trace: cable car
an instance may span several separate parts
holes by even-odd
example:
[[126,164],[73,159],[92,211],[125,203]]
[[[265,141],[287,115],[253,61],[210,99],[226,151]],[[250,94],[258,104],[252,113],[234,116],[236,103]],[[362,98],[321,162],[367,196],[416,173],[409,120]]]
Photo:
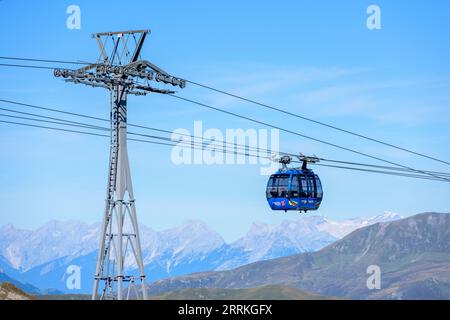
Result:
[[294,210],[306,212],[310,210],[317,210],[320,206],[323,196],[323,191],[321,182],[318,175],[311,170],[307,168],[307,162],[315,163],[319,160],[316,158],[300,156],[300,158],[303,162],[302,168],[288,168],[287,166],[291,161],[291,156],[284,156],[278,161],[284,166],[270,177],[266,189],[266,195],[268,203],[272,210],[283,210],[286,212],[289,210]]

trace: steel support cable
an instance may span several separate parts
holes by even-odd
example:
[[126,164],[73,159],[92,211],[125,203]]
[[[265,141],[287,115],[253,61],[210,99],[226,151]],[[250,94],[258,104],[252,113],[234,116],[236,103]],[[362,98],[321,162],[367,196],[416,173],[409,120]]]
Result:
[[[266,157],[255,154],[247,153],[241,153],[234,151],[230,151],[225,148],[218,148],[214,146],[206,146],[203,144],[197,143],[181,142],[177,142],[165,137],[146,135],[129,132],[127,133],[131,135],[141,136],[153,139],[157,139],[167,141],[166,143],[158,142],[154,142],[158,144],[170,146],[180,146],[187,147],[199,150],[207,150],[214,151],[222,153],[228,153],[238,155],[242,155],[250,157],[263,158],[270,160],[270,157]],[[73,133],[87,134],[96,136],[109,137],[109,135],[69,129],[65,129],[56,127],[52,127],[39,125],[35,125],[27,123],[21,123],[12,121],[8,121],[0,120],[0,123],[4,123],[17,125],[61,131]],[[34,119],[35,121],[55,124],[62,125],[72,126],[81,128],[85,128],[87,127],[78,125],[52,121]],[[145,140],[141,139],[127,138],[127,140],[145,142],[153,143],[154,141]],[[91,129],[109,131],[109,128],[100,128],[88,128]],[[13,117],[25,120],[34,120],[28,118],[20,117]],[[201,148],[197,147],[201,145]]]
[[[0,99],[0,102],[32,108],[48,111],[69,115],[74,116],[81,117],[93,120],[101,121],[106,122],[110,122],[110,120],[103,118],[77,113],[65,111],[57,109],[39,106],[10,100]],[[159,132],[169,133],[172,134],[172,131],[141,125],[131,123],[127,123],[127,126]],[[176,133],[179,135],[189,137],[193,139],[205,139],[201,137],[180,133]],[[268,149],[257,147],[248,147],[260,151],[271,152],[273,151]],[[247,146],[229,142],[223,141],[224,143],[228,144],[239,145],[237,146],[247,147]],[[288,155],[295,156],[294,154],[282,153]],[[0,110],[11,110],[9,109],[0,108]],[[209,139],[212,141],[216,141],[217,140]]]
[[[412,171],[424,174],[427,174],[434,177],[439,178],[438,176],[427,172],[415,169],[387,160],[377,157],[355,150],[318,139],[304,135],[294,131],[285,129],[265,123],[261,121],[252,119],[244,116],[214,107],[179,96],[171,94],[171,96],[205,107],[229,114],[235,116],[254,122],[272,127],[288,133],[295,134],[304,138],[312,140],[318,142],[357,154],[365,156],[370,158],[397,166]],[[55,69],[50,67],[46,67],[23,65],[14,65],[0,64],[0,66],[5,66],[26,67],[44,69]],[[431,157],[403,148],[398,148],[400,149],[418,155],[424,156],[431,159],[444,163],[449,164],[448,162]],[[377,141],[379,140],[371,139]],[[394,147],[396,146],[390,145]],[[381,141],[378,142],[382,143]]]
[[[168,138],[158,136],[144,135],[132,133],[128,133],[153,139],[159,139],[167,141],[166,143],[157,142],[156,144],[171,146],[183,146],[198,150],[208,150],[221,153],[225,153],[237,155],[243,155],[249,157],[264,158],[270,160],[270,157],[266,157],[249,153],[244,153],[233,151],[231,152],[225,148],[219,148],[211,146],[206,146],[203,144],[198,148],[199,143],[194,143],[184,142],[180,144],[180,142],[174,143],[168,143],[173,141]],[[401,173],[394,173],[386,171],[373,170],[340,166],[314,164],[316,165],[326,167],[336,168],[352,170],[375,173],[388,174],[399,176],[415,178],[427,178],[425,179],[444,181],[441,179],[429,178],[423,175],[417,175]],[[108,137],[108,135],[96,134],[74,130],[70,130],[58,128],[20,123],[0,120],[0,122],[27,126],[41,128],[57,130],[69,132],[89,134],[99,136]],[[43,120],[12,116],[14,118],[29,120],[35,120],[35,121],[72,126],[99,130],[108,131],[108,128],[95,127],[91,127],[84,125],[70,124],[68,123]],[[151,142],[153,141],[138,139],[129,139],[133,141],[147,142]],[[192,145],[198,146],[196,148]]]
[[71,64],[83,65],[87,65],[91,64],[91,63],[80,61],[75,61],[55,60],[44,59],[24,58],[16,57],[4,56],[0,56],[0,59],[5,60],[25,61],[36,62],[52,63]]
[[[97,130],[110,132],[110,129],[106,127],[94,126],[88,124],[77,122],[69,121],[71,122],[45,120],[19,116],[14,116],[0,113],[0,117],[5,117],[24,120],[31,121],[61,125],[75,127],[80,128]],[[127,134],[135,136],[139,136],[147,138],[163,140],[180,144],[181,142],[187,145],[195,145],[204,147],[206,146],[211,147],[211,150],[221,150],[218,148],[229,148],[223,145],[213,145],[205,143],[195,142],[179,141],[175,141],[171,138],[159,136],[145,134],[132,132],[127,132]],[[233,145],[233,150],[235,146],[237,149],[246,151],[246,148],[238,147]],[[254,155],[263,158],[271,159],[270,157],[266,156]],[[218,140],[214,142],[220,143]]]
[[54,68],[52,67],[43,66],[29,65],[10,64],[7,64],[1,63],[0,66],[7,67],[15,67],[26,68],[43,69],[54,70]]
[[[14,113],[31,116],[44,119],[55,120],[53,121],[47,121],[50,123],[55,122],[53,123],[66,124],[70,124],[79,125],[88,128],[88,127],[93,128],[102,128],[103,130],[103,127],[98,126],[80,122],[74,121],[58,118],[45,116],[37,114],[30,113],[13,110],[5,108],[0,108],[0,110],[9,112]],[[14,116],[6,114],[0,114],[0,116],[30,120],[35,121],[39,121],[38,119],[28,118],[29,117]]]
[[[26,117],[9,115],[0,113],[0,117],[5,117],[24,120],[39,122],[61,125],[83,128],[90,129],[105,131],[110,131],[110,128],[91,125],[89,124],[61,119],[50,117],[42,117],[60,121],[45,120],[37,119]],[[248,148],[244,146],[234,145],[230,147],[224,144],[226,141],[217,140],[213,140],[207,143],[203,142],[199,142],[191,141],[193,142],[183,141],[176,141],[170,138],[133,132],[128,131],[127,134],[155,139],[167,140],[168,141],[180,143],[181,142],[188,144],[199,145],[203,146],[208,144],[212,147],[216,148],[221,147],[237,149],[246,151]],[[211,142],[215,144],[215,146],[211,146]],[[4,108],[0,108],[1,111]],[[29,114],[28,112],[24,114]],[[250,151],[255,151],[254,149]]]
[[[410,172],[410,170],[402,168],[387,166],[377,165],[364,163],[360,163],[348,161],[335,160],[322,158],[318,158],[320,161],[327,162],[342,164],[352,165],[357,166],[361,166],[380,169],[391,170],[399,171]],[[442,176],[446,176],[450,177],[450,173],[446,172],[442,172],[426,170],[419,170],[421,171]]]
[[[292,157],[297,157],[298,155],[290,153],[257,147],[252,147],[235,143],[228,142],[220,140],[208,139],[192,135],[179,133],[180,135],[189,137],[195,140],[198,139],[216,143],[222,143],[250,150],[260,152],[262,151],[268,153],[273,154],[288,155]],[[49,111],[81,117],[100,121],[109,122],[110,120],[78,113],[74,113],[52,108],[48,108],[9,100],[0,99],[1,102],[34,108]],[[344,161],[334,160],[322,158],[317,158],[321,161],[338,163],[352,165],[363,166],[388,170],[399,171],[405,171],[409,172],[412,170],[397,167],[381,166],[377,165]],[[44,116],[31,113],[22,112],[4,108],[0,108],[0,110],[29,115],[71,123],[86,125],[88,124],[57,118]],[[129,123],[128,126],[140,128],[160,132],[169,133],[169,134],[173,133],[172,131],[151,127],[133,124]],[[435,174],[437,175],[450,176],[450,173],[440,172],[425,170],[419,170],[423,172]]]
[[407,169],[414,172],[419,173],[425,174],[437,178],[441,178],[446,180],[450,182],[450,180],[442,177],[419,170],[391,161],[362,152],[319,139],[294,131],[287,129],[262,121],[258,120],[245,116],[229,111],[216,107],[203,103],[186,98],[178,95],[172,94],[168,94],[169,96],[207,108],[213,110],[239,118],[255,123],[262,125],[288,133],[330,146],[356,154],[360,155],[376,160]]
[[[319,125],[335,130],[361,138],[373,142],[412,154],[448,165],[450,165],[450,162],[406,148],[374,138],[345,129],[320,121],[304,116],[273,106],[247,98],[219,89],[195,81],[184,79],[185,81],[194,85],[226,95],[244,101],[269,109],[279,112]],[[0,59],[12,60],[54,63],[77,64],[86,65],[91,64],[86,62],[80,62],[56,60],[37,59],[10,57],[0,57]],[[51,67],[44,67],[28,65],[0,64],[0,66],[21,67],[25,67],[47,69],[56,69]]]
[[[396,176],[413,178],[418,179],[448,182],[448,181],[439,178],[435,178],[423,175],[418,175],[402,173],[398,173],[385,171],[371,170],[358,168],[354,168],[341,166],[333,166],[318,164],[314,164],[320,166],[329,167],[352,170]],[[17,125],[30,127],[47,129],[52,130],[80,134],[95,136],[105,137],[109,138],[109,135],[75,130],[65,129],[45,126],[22,123],[9,121],[0,120],[0,123],[3,123]],[[168,146],[181,146],[177,143],[168,143],[162,142],[152,141],[141,139],[128,138],[127,140],[146,143]],[[234,151],[232,152],[214,149],[214,151],[224,153],[228,153],[236,155],[244,155],[250,157],[255,157],[262,158],[256,155],[236,152]],[[193,147],[188,143],[183,146],[198,150],[208,150],[207,148],[203,148]]]
[[437,178],[427,177],[429,176],[411,174],[405,173],[398,173],[400,172],[395,173],[388,171],[377,170],[360,168],[351,167],[343,166],[331,165],[316,163],[314,163],[310,165],[333,168],[350,170],[375,173],[384,174],[385,174],[415,178],[420,178],[424,177],[431,180],[447,182],[446,180]]
[[304,116],[276,107],[247,98],[222,90],[203,84],[190,80],[184,79],[185,81],[194,85],[226,95],[243,101],[247,102],[272,110],[294,117],[319,125],[364,139],[373,142],[412,154],[445,164],[450,166],[450,162],[443,160],[409,149],[402,147],[377,139],[345,129],[323,122]]

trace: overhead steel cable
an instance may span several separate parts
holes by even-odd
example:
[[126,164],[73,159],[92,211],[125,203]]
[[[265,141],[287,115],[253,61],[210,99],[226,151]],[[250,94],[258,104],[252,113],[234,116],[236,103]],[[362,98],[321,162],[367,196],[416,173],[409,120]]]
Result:
[[[179,135],[186,136],[195,140],[202,140],[203,144],[210,143],[224,144],[225,146],[230,145],[234,148],[235,147],[241,150],[249,150],[261,153],[261,151],[270,154],[288,155],[295,158],[297,155],[281,151],[274,151],[274,150],[248,146],[240,144],[227,142],[222,140],[206,139],[202,137],[179,133]],[[61,122],[78,125],[89,128],[108,130],[108,128],[96,126],[89,124],[58,118],[45,116],[32,113],[23,112],[0,107],[0,110],[21,114],[58,121],[59,122],[48,122],[51,123],[55,123],[64,125],[66,124]],[[409,172],[409,170],[401,168],[375,165],[364,163],[360,163],[345,161],[327,159],[318,157],[319,161],[351,165],[356,166],[361,166],[374,168],[395,171],[400,171]],[[173,133],[172,131],[135,125],[135,126],[156,131],[170,134]],[[435,174],[441,176],[445,176],[450,177],[450,173],[422,170],[422,171]],[[19,117],[15,117],[3,114],[0,114],[0,116],[29,120],[36,120],[31,118]],[[292,161],[295,163],[300,163],[302,162]],[[192,143],[187,141],[183,141],[187,143]],[[131,132],[132,135],[136,133]]]
[[366,172],[369,172],[381,174],[386,174],[400,176],[415,178],[419,178],[424,177],[427,179],[438,181],[442,181],[447,182],[447,181],[442,179],[436,178],[428,178],[427,176],[421,175],[417,175],[397,172],[395,173],[388,171],[376,170],[372,169],[368,169],[351,167],[343,166],[331,165],[316,163],[310,165],[333,168],[350,170]]
[[[374,138],[352,131],[345,129],[295,113],[286,110],[279,107],[277,107],[248,98],[207,85],[194,81],[186,79],[182,79],[187,82],[200,87],[247,102],[294,117],[319,125],[335,130],[361,138],[373,142],[399,150],[412,154],[448,165],[450,165],[450,162],[403,147]],[[71,61],[27,58],[11,57],[6,57],[2,56],[0,59],[10,60],[27,61],[51,63],[75,64],[88,65],[91,63],[78,61],[79,62]],[[21,65],[4,64],[0,64],[0,66],[23,67],[50,69],[55,69],[51,67],[45,67]]]
[[[373,170],[347,167],[343,166],[334,166],[318,164],[314,164],[319,166],[337,168],[351,170],[374,173],[396,176],[427,180],[447,182],[449,181],[443,179],[431,177],[424,175],[402,173],[388,172],[390,171]],[[37,125],[32,124],[9,121],[0,120],[0,123],[12,124],[15,125],[59,131],[71,133],[81,134],[93,136],[97,136],[109,138],[109,135],[76,130],[66,129],[61,128]],[[173,143],[152,141],[141,139],[129,138],[126,140],[166,146],[180,146],[180,143]],[[248,153],[242,153],[234,151],[231,152],[227,150],[219,150],[215,149],[213,150],[222,153],[228,153],[236,155],[242,155],[250,157],[265,158],[260,156]],[[193,146],[188,143],[186,143],[181,146],[189,147],[193,149],[200,150],[212,150],[209,148],[203,147],[201,148]]]
[[[37,114],[32,113],[22,112],[5,108],[0,108],[0,110],[9,112],[17,114],[20,114],[27,115],[43,119],[56,120],[54,121],[48,121],[49,123],[53,122],[57,122],[60,124],[71,124],[80,125],[85,127],[96,128],[104,128],[95,125],[87,124],[75,121],[68,120],[59,118],[45,116]],[[15,118],[20,118],[28,120],[34,120],[38,121],[38,119],[28,118],[26,117],[14,116],[6,114],[0,114],[1,116]]]
[[17,125],[30,127],[47,129],[51,130],[68,132],[85,134],[90,135],[96,136],[109,137],[109,135],[105,135],[96,133],[67,129],[52,127],[47,126],[35,125],[27,123],[23,123],[11,121],[0,120],[0,123],[4,123]]
[[[53,124],[64,125],[82,128],[109,131],[110,129],[105,127],[101,127],[83,123],[50,117],[43,117],[55,120],[62,120],[60,121],[54,121],[35,119],[26,117],[6,115],[0,113],[0,117],[7,117],[17,119],[41,122]],[[144,134],[132,132],[127,132],[131,135],[139,136],[154,139],[166,140],[172,142],[181,143],[188,146],[193,145],[203,147],[201,148],[209,147],[211,151],[220,151],[229,146],[223,145],[224,141],[215,140],[214,142],[220,145],[210,145],[211,141],[206,143],[202,139],[202,143],[183,141],[175,141],[172,139],[165,137]],[[318,158],[319,160],[347,164],[362,165],[358,163],[332,160],[329,160]],[[231,147],[234,149],[246,151],[248,149],[244,146],[235,144]],[[352,168],[355,170],[371,172],[381,172],[381,171],[359,168]],[[330,165],[319,165],[326,167],[350,169],[349,167]],[[387,167],[371,165],[364,165],[378,168],[382,168],[388,170],[392,170],[392,167]],[[450,176],[450,173],[432,172],[441,176]],[[263,156],[256,154],[258,158],[272,159],[268,156]],[[247,156],[255,156],[255,154],[248,151]],[[294,159],[293,163],[302,163],[299,161],[295,161]],[[286,153],[280,152],[280,154],[287,155]],[[25,114],[33,115],[34,114],[26,113]],[[4,110],[4,108],[0,108],[0,110]],[[256,149],[251,151],[257,151]]]
[[0,99],[0,102],[4,102],[5,103],[10,104],[27,107],[37,109],[54,112],[62,114],[69,115],[86,118],[89,119],[101,121],[105,121],[109,122],[111,120],[98,117],[72,112],[51,108],[40,106],[34,104],[30,104],[26,103],[3,99]]
[[109,131],[109,129],[104,127],[96,126],[94,126],[77,122],[69,121],[71,122],[63,121],[59,121],[45,120],[26,117],[20,116],[16,116],[5,114],[0,113],[0,117],[6,117],[10,118],[17,119],[32,121],[44,123],[56,124],[61,125],[76,127],[79,127],[89,129],[100,130],[105,131]]
[[[245,150],[268,153],[271,154],[288,155],[294,158],[298,156],[296,154],[257,147],[253,147],[224,141],[223,140],[207,139],[200,137],[181,133],[177,133],[177,135],[186,136],[194,140],[208,141],[208,143],[221,143]],[[58,109],[44,107],[8,100],[0,99],[0,102],[40,109],[41,110],[50,111],[63,114],[101,121],[105,122],[109,122],[109,120],[84,114],[68,112]],[[371,164],[359,163],[346,161],[334,160],[322,158],[318,158],[320,161],[337,163],[351,165],[362,166],[395,171],[405,171],[409,172],[412,170],[396,167],[382,166]],[[39,115],[32,113],[22,112],[4,108],[0,108],[2,110],[21,114],[30,115],[53,120],[62,121],[70,123],[86,125],[87,124],[59,118],[50,117]],[[151,127],[133,124],[127,124],[130,126],[168,134],[172,134],[172,131]],[[425,170],[420,170],[421,172],[443,176],[450,176],[450,173],[440,172]],[[108,130],[106,127],[100,127],[104,130]],[[88,125],[92,127],[94,125]]]
[[0,59],[5,60],[25,61],[38,62],[51,63],[70,64],[83,65],[87,65],[91,64],[91,63],[80,61],[70,61],[58,60],[40,59],[28,58],[24,58],[5,56],[0,56]]
[[[37,122],[68,126],[80,128],[97,130],[104,131],[110,131],[110,128],[97,126],[93,126],[89,124],[71,121],[67,122],[66,120],[58,121],[35,119],[27,117],[9,115],[0,113],[0,117],[6,117],[10,118]],[[182,143],[187,145],[206,146],[211,147],[212,150],[219,150],[222,148],[229,148],[228,146],[218,145],[214,145],[214,146],[204,142],[200,143],[200,142],[177,141],[167,137],[158,136],[139,133],[133,132],[127,132],[131,135],[144,137],[146,138],[163,140],[178,143],[176,144]],[[240,147],[233,144],[233,150],[235,146],[239,150],[246,150],[246,148]],[[214,141],[217,143],[221,143],[224,141]],[[268,156],[263,158],[271,159]],[[56,119],[55,117],[51,119]]]
[[[226,111],[219,108],[214,107],[175,95],[171,96],[199,105],[235,116],[264,125],[269,125],[269,126],[286,132],[295,134],[314,141],[319,142],[348,151],[365,156],[369,157],[376,160],[385,162],[406,169],[413,171],[428,174],[424,171],[418,170],[405,166],[398,164],[394,162],[382,159],[378,157],[373,156],[348,148],[344,147],[318,139],[294,132],[290,130],[285,129],[268,124],[258,120],[250,119],[250,118]],[[24,58],[2,57],[0,58],[6,59],[17,60],[36,61],[40,61],[56,63],[58,62],[62,63],[75,63],[71,62],[58,60],[30,59]],[[48,69],[55,69],[52,67],[42,66],[22,65],[0,64],[0,66],[27,67],[31,68]],[[244,100],[255,103],[260,104],[252,100],[243,98]],[[186,80],[189,82],[197,85],[201,84]],[[428,158],[436,160],[435,158],[426,156]],[[438,161],[450,164],[444,161],[440,160]],[[433,174],[427,173],[432,176],[437,177]],[[421,155],[421,154],[413,152],[413,153]],[[84,62],[79,64],[85,64]],[[315,122],[315,120],[309,119]],[[378,142],[382,142],[377,140],[376,140]],[[323,124],[318,122],[316,123]]]
[[[191,142],[180,142],[174,141],[169,138],[158,136],[149,135],[134,133],[128,133],[132,135],[140,136],[152,139],[163,140],[167,142],[165,143],[157,142],[156,144],[171,146],[180,146],[187,147],[199,150],[208,150],[217,152],[222,153],[231,153],[237,155],[244,155],[249,157],[264,158],[270,160],[270,157],[267,157],[256,154],[250,153],[243,153],[235,151],[231,151],[225,148],[217,148],[217,146],[212,146],[198,143],[198,142],[193,143]],[[11,121],[0,120],[0,123],[4,123],[17,125],[61,131],[75,133],[87,134],[96,136],[109,137],[109,135],[76,130],[45,126],[41,125],[36,125],[27,123],[23,123]],[[86,128],[98,130],[109,131],[109,129],[107,128],[92,127],[61,122],[50,121],[48,120],[32,119],[23,117],[11,116],[12,118],[16,118],[24,120],[33,120],[38,122],[42,122],[60,125],[64,125],[76,127],[86,129]],[[144,142],[149,142],[154,143],[154,141],[130,138],[126,139],[128,140]],[[5,115],[0,114],[1,117]]]
[[450,162],[431,156],[406,148],[396,145],[374,138],[342,128],[320,121],[282,109],[278,107],[272,106],[264,103],[222,90],[203,84],[191,80],[185,79],[183,80],[194,85],[226,95],[243,101],[247,102],[272,110],[294,117],[319,125],[364,139],[373,142],[399,150],[412,154],[448,165],[450,165]]
[[[129,132],[130,135],[140,136],[152,139],[164,140],[168,142],[176,142],[176,144],[170,144],[173,146],[186,146],[194,148],[200,146],[202,150],[208,150],[218,152],[222,152],[229,153],[228,147],[220,146],[212,146],[208,144],[195,142],[175,141],[169,138],[165,137],[150,135]],[[71,121],[71,123],[64,122],[35,119],[25,117],[5,115],[6,114],[0,114],[0,116],[9,117],[24,120],[29,120],[54,124],[61,125],[71,126],[81,128],[93,129],[98,130],[109,131],[107,127],[92,126],[88,124],[76,122]],[[387,171],[375,170],[359,168],[341,166],[329,165],[325,165],[317,164],[320,166],[327,167],[353,170],[386,174],[390,172]],[[244,153],[238,153],[241,155],[245,155],[251,157],[263,158],[271,160],[271,157],[261,155],[248,152]],[[424,177],[424,175],[416,175],[404,173],[395,173],[401,176],[412,177]],[[294,159],[293,163],[302,163],[299,161],[295,161]],[[234,146],[233,149],[234,152]]]
[[45,66],[27,65],[11,64],[7,64],[1,63],[0,66],[7,67],[13,67],[28,68],[41,69],[45,69],[54,70],[54,68],[53,67]]
[[[92,116],[84,114],[65,111],[58,109],[39,106],[32,104],[24,103],[10,100],[0,99],[0,102],[32,108],[42,110],[68,115],[80,117],[88,119],[100,121],[109,123],[110,121],[109,119]],[[146,126],[131,123],[127,123],[127,126],[132,127],[149,130],[157,132],[161,132],[170,134],[174,133],[172,131]],[[193,139],[205,139],[202,137],[197,137],[197,136],[180,133],[176,133],[177,135],[189,137]],[[248,148],[256,149],[259,151],[269,152],[270,153],[274,151],[268,149],[257,147],[250,147]],[[225,144],[229,144],[238,145],[240,144],[223,141]],[[211,143],[218,140],[210,139]],[[8,110],[10,109],[0,108],[0,110]],[[241,145],[239,146],[245,147],[249,146]],[[62,119],[58,119],[59,121],[64,120]],[[288,155],[288,153],[282,153]],[[296,155],[290,154],[292,156]]]
[[[153,139],[159,139],[166,140],[166,143],[139,139],[130,138],[127,140],[150,143],[161,145],[170,146],[182,146],[187,147],[198,150],[208,150],[223,153],[238,155],[243,155],[249,157],[264,158],[269,159],[271,158],[249,153],[244,153],[240,152],[214,148],[214,147],[202,145],[201,147],[198,147],[198,143],[194,144],[195,146],[188,142],[178,143],[169,143],[170,139],[162,137],[154,136],[142,135],[149,137]],[[338,166],[315,164],[319,166],[352,170],[375,173],[386,174],[405,177],[439,181],[446,181],[442,179],[432,178],[422,175],[418,175],[403,173],[396,173],[385,171],[356,168],[342,166]],[[100,134],[89,132],[74,130],[64,129],[52,127],[7,121],[0,120],[1,123],[6,123],[25,126],[39,128],[68,132],[75,133],[106,137],[110,137],[108,135]],[[85,126],[63,123],[56,123],[58,124],[62,124],[80,127],[85,128]],[[44,120],[37,120],[44,122],[55,123],[55,122]],[[103,129],[108,130],[107,127]],[[23,118],[22,116],[17,118]]]
[[[234,112],[229,111],[203,103],[174,94],[167,94],[169,96],[207,108],[213,110],[239,118],[255,123],[275,129],[311,140],[317,142],[343,150],[370,158],[376,160],[400,167],[419,173],[426,174],[433,177],[438,178],[442,178],[433,174],[429,173],[416,169],[388,160],[378,157],[362,152],[346,147],[342,146],[323,140],[319,139],[291,130],[280,127],[266,122],[262,121],[238,114]],[[450,179],[443,178],[448,180],[450,183]]]
[[[46,129],[50,130],[66,132],[71,133],[81,134],[95,136],[105,137],[109,138],[110,136],[108,135],[82,131],[53,127],[37,125],[22,123],[17,122],[0,120],[0,123],[4,123],[23,126],[29,127]],[[172,146],[172,144],[165,143],[152,141],[145,140],[141,139],[127,138],[127,140],[142,142],[144,142],[161,145],[165,145]]]
[[[343,164],[368,167],[381,169],[390,170],[402,171],[406,172],[410,172],[410,170],[402,168],[387,166],[377,165],[365,163],[360,163],[348,161],[334,160],[322,158],[317,158],[321,161],[328,162]],[[426,170],[419,170],[421,171],[442,176],[446,176],[450,177],[450,173]]]

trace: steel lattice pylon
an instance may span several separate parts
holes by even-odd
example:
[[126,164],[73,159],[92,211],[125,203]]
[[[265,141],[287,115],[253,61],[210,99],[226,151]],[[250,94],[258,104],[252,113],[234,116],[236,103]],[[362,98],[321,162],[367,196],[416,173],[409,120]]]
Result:
[[[62,69],[55,69],[54,73],[57,78],[61,76],[70,82],[109,89],[111,96],[111,108],[110,112],[111,126],[111,140],[106,201],[104,211],[96,271],[94,277],[94,283],[92,299],[120,299],[133,297],[146,299],[147,295],[141,245],[127,149],[127,94],[144,95],[151,92],[166,94],[171,94],[175,91],[151,87],[149,83],[154,80],[158,82],[184,88],[186,81],[174,77],[147,61],[140,59],[141,49],[149,30],[134,30],[130,31],[97,33],[92,36],[97,40],[100,51],[98,62],[76,70]],[[131,274],[125,267],[125,262],[130,266],[137,266],[138,274]],[[134,42],[134,51],[129,51],[130,44]],[[138,283],[141,287],[141,294],[137,288]],[[128,287],[124,288],[124,283],[128,283]]]

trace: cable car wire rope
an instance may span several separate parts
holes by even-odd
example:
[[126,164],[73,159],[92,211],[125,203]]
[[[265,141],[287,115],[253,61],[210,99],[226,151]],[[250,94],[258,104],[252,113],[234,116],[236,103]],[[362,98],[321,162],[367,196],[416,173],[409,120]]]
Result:
[[[393,172],[377,170],[372,170],[360,168],[356,168],[341,166],[332,166],[320,164],[315,163],[316,166],[333,167],[350,170],[360,171],[404,177],[445,182],[449,182],[443,179],[431,177],[424,175],[419,175]],[[9,121],[0,120],[0,123],[4,123],[29,127],[46,129],[71,133],[81,134],[95,136],[105,137],[109,138],[110,136],[105,134],[101,134],[89,132],[45,126]],[[139,139],[131,138],[126,139],[132,141],[161,145],[174,147],[175,146],[181,146],[177,143],[168,143]],[[265,158],[269,159],[266,157],[262,157],[257,155],[246,153],[240,153],[235,151],[231,152],[218,149],[215,148],[213,151],[224,153],[228,153],[236,155],[243,155],[251,157]],[[192,147],[190,143],[181,144],[186,147],[190,147],[196,150],[211,150],[211,148],[204,148]]]
[[[187,136],[196,140],[200,139],[201,140],[215,143],[232,145],[233,147],[240,148],[245,150],[261,152],[261,150],[268,153],[277,153],[281,155],[288,155],[292,157],[296,156],[294,154],[280,151],[274,152],[273,150],[256,147],[252,147],[235,143],[226,142],[221,140],[207,139],[200,137],[180,133],[180,135]],[[72,115],[85,118],[109,122],[109,120],[78,113],[74,113],[46,107],[39,106],[8,100],[0,99],[0,102],[2,102],[35,108],[55,112]],[[319,160],[327,162],[332,162],[351,165],[364,166],[381,169],[401,171],[409,171],[411,170],[400,168],[383,166],[336,160],[322,158],[318,158]],[[79,124],[85,127],[99,127],[88,124],[59,118],[44,116],[32,113],[22,112],[4,108],[0,108],[0,110],[28,115],[75,124]],[[173,133],[170,131],[161,129],[138,125],[129,124],[129,126],[134,126],[140,128],[167,133]],[[446,176],[450,176],[450,173],[432,171],[420,170],[421,171],[438,175]],[[108,128],[100,127],[102,130],[109,130]],[[133,135],[137,133],[129,133]]]
[[[201,83],[187,79],[183,79],[187,82],[200,87],[225,95],[268,109],[288,115],[306,121],[354,136],[392,148],[412,154],[448,165],[450,165],[450,162],[419,152],[374,138],[346,129],[327,123],[313,119],[309,117],[291,112],[287,110],[264,103],[248,98],[223,90]],[[51,63],[73,64],[84,65],[91,64],[87,62],[55,60],[11,57],[6,57],[2,56],[0,59],[10,60],[27,61]],[[13,65],[3,64],[3,66],[9,66],[28,67],[23,65]],[[54,68],[42,67],[46,69],[52,69]],[[37,66],[29,66],[33,68]]]
[[[387,160],[362,152],[349,148],[338,145],[330,142],[305,135],[301,133],[279,127],[265,122],[240,115],[236,113],[232,112],[196,101],[177,95],[171,94],[170,96],[207,108],[214,110],[247,120],[256,123],[270,127],[276,129],[324,144],[347,151],[364,156],[396,166],[402,168],[419,173],[428,175],[436,178],[443,179],[450,181],[450,180],[443,177],[440,177],[434,174],[429,171],[424,171],[416,169],[391,161]],[[55,69],[51,67],[47,67],[26,65],[0,64],[0,66],[8,66],[25,67],[47,69]],[[26,59],[28,61],[43,61],[48,62],[71,63],[76,63],[72,62],[57,60],[29,59]],[[0,59],[4,59],[25,60],[24,58],[0,57]],[[83,62],[77,62],[77,64],[88,64]]]

